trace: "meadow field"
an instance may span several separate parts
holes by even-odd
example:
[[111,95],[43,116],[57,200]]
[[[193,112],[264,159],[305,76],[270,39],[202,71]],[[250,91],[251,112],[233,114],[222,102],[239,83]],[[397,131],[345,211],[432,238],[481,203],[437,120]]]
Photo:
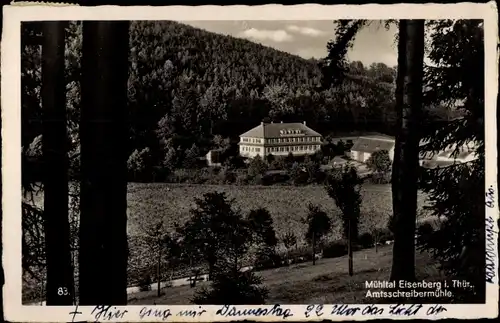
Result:
[[[181,224],[190,217],[190,209],[195,206],[195,198],[201,198],[204,193],[216,191],[226,193],[228,197],[234,199],[234,207],[239,208],[245,216],[250,210],[262,207],[267,209],[271,214],[278,237],[287,232],[291,231],[300,239],[304,236],[307,226],[300,221],[307,215],[307,209],[309,202],[318,205],[332,218],[333,224],[332,231],[327,239],[338,239],[341,231],[340,212],[333,199],[328,196],[323,186],[318,185],[298,186],[269,186],[247,185],[243,186],[231,185],[179,184],[149,183],[130,183],[128,189],[128,208],[129,230],[130,235],[140,234],[139,226],[140,222],[153,218],[163,218],[167,227],[173,227],[175,223]],[[365,232],[368,226],[378,225],[384,227],[388,218],[392,213],[392,199],[390,185],[384,184],[377,185],[365,184],[362,190],[362,197],[360,233]],[[419,208],[422,209],[426,198],[420,193],[419,200]]]
[[[295,186],[276,185],[272,186],[246,185],[173,184],[168,183],[129,183],[127,196],[128,234],[132,236],[141,234],[141,222],[146,222],[152,219],[163,219],[166,227],[172,229],[176,223],[182,225],[190,216],[190,209],[195,206],[195,198],[200,198],[206,193],[216,191],[226,193],[228,197],[234,199],[234,207],[240,209],[245,216],[250,210],[258,208],[265,208],[271,213],[278,237],[287,232],[292,231],[300,241],[304,234],[307,226],[302,223],[302,219],[306,217],[309,202],[319,206],[332,218],[333,224],[332,231],[326,240],[338,239],[341,231],[340,212],[333,199],[328,196],[323,186],[319,185]],[[360,228],[360,233],[365,232],[367,228],[375,225],[385,227],[385,223],[392,213],[392,200],[390,184],[364,184],[362,188],[362,198]],[[33,196],[33,201],[38,207],[43,208],[43,192],[41,191]],[[422,215],[426,197],[419,193],[419,214]]]

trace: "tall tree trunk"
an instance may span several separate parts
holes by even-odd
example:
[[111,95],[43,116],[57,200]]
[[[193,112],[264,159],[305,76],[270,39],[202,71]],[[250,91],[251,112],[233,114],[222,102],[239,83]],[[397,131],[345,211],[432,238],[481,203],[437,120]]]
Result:
[[42,147],[44,164],[44,221],[47,273],[46,305],[73,305],[73,271],[71,258],[68,204],[69,200],[68,177],[68,141],[66,119],[66,106],[64,73],[65,63],[64,57],[65,45],[65,22],[43,22],[42,61],[42,80],[41,95],[43,111],[43,128]]
[[157,266],[157,296],[160,297],[161,295],[161,274],[160,276],[161,270],[161,245],[159,245],[158,257]]
[[391,280],[415,280],[415,228],[417,205],[417,193],[419,145],[420,137],[419,128],[422,112],[422,89],[424,45],[424,20],[401,20],[399,27],[398,62],[398,70],[396,96],[398,129],[396,140],[392,179],[393,206],[395,226],[393,253],[393,261],[391,275]]
[[312,235],[312,264],[315,265],[315,258],[316,250],[315,245],[316,243],[315,238],[315,234],[313,230]]
[[349,218],[348,223],[348,268],[349,276],[353,276],[353,255],[352,240],[352,235],[351,218]]
[[128,31],[129,23],[120,21],[85,21],[83,25],[82,73],[82,105],[80,131],[81,149],[81,207],[79,269],[80,279],[80,305],[125,305],[127,301],[127,262],[128,256],[127,233],[127,150],[128,146],[127,123],[127,89],[129,36]]

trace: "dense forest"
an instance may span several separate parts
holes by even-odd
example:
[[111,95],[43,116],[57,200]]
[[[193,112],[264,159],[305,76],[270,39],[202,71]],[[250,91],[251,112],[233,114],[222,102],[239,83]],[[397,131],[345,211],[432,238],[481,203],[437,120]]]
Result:
[[[130,25],[129,84],[128,95],[130,131],[130,153],[147,149],[151,156],[151,163],[158,166],[180,166],[187,154],[202,154],[208,150],[236,143],[240,133],[255,126],[264,120],[285,121],[306,121],[309,126],[325,135],[359,131],[375,131],[393,134],[395,115],[394,105],[395,69],[379,63],[366,67],[360,62],[350,62],[346,79],[339,87],[325,89],[321,84],[321,72],[318,60],[308,60],[245,40],[216,34],[171,21],[136,21]],[[23,28],[22,63],[22,80],[23,148],[31,147],[32,154],[36,154],[41,132],[40,111],[40,47],[28,41],[41,32],[35,23],[24,23]],[[74,151],[78,150],[78,123],[80,107],[81,22],[70,22],[66,29],[66,69],[68,124]]]

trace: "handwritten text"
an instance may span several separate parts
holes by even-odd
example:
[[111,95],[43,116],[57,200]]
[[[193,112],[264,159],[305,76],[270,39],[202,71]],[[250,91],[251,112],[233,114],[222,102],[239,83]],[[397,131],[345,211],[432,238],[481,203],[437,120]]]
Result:
[[233,316],[248,316],[253,317],[268,316],[272,316],[281,317],[284,319],[294,315],[293,314],[290,309],[282,307],[278,304],[269,309],[261,307],[255,308],[245,308],[239,309],[235,306],[225,305],[223,307],[216,311],[216,315],[228,317]]

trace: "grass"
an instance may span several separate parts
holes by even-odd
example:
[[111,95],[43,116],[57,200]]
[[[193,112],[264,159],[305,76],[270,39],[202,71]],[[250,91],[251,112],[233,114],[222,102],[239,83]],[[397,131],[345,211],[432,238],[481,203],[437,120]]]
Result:
[[[337,258],[323,259],[319,260],[316,265],[312,266],[311,262],[262,271],[257,273],[263,280],[263,284],[270,292],[266,304],[338,304],[375,303],[392,302],[389,300],[366,298],[365,281],[384,280],[389,280],[392,261],[392,246],[382,246],[376,254],[375,249],[365,249],[354,253],[354,276],[350,277],[348,273],[348,261],[346,256]],[[157,304],[165,304],[174,305],[189,304],[196,291],[210,283],[204,282],[198,284],[195,289],[188,286],[171,287],[162,290],[163,295],[158,298],[155,291],[142,292],[129,295],[128,305]],[[439,280],[443,279],[435,263],[427,253],[417,253],[416,260],[416,271],[417,279],[434,280]]]
[[[235,199],[235,207],[240,208],[244,215],[253,209],[264,207],[271,213],[278,236],[290,231],[294,233],[300,241],[305,233],[306,227],[301,221],[307,214],[307,207],[310,202],[320,206],[333,219],[333,228],[326,240],[335,240],[340,238],[341,226],[339,219],[340,211],[336,206],[334,201],[327,195],[325,189],[319,185],[297,186],[221,185],[153,183],[129,183],[127,196],[128,204],[127,212],[128,216],[128,235],[140,234],[140,222],[162,218],[167,227],[173,227],[174,223],[181,224],[190,217],[190,209],[195,206],[194,198],[201,198],[204,193],[215,191],[224,192],[231,198]],[[390,185],[386,184],[377,185],[371,184],[364,184],[362,191],[362,198],[360,228],[360,234],[375,223],[383,223],[392,213],[392,199]],[[34,201],[37,206],[43,207],[43,191],[34,196]],[[420,194],[419,201],[419,208],[423,206],[425,198]]]
[[[340,237],[341,227],[339,219],[340,212],[335,203],[327,194],[322,186],[305,186],[301,187],[289,186],[267,186],[247,185],[243,186],[231,185],[212,185],[198,184],[130,183],[128,190],[128,200],[129,234],[136,234],[139,222],[149,218],[163,218],[166,224],[172,226],[176,222],[181,224],[190,217],[189,210],[195,206],[194,197],[201,197],[205,193],[213,191],[225,192],[229,198],[235,198],[235,206],[241,209],[245,214],[253,209],[264,207],[271,213],[278,236],[291,230],[300,240],[304,235],[306,227],[300,220],[306,216],[308,203],[312,203],[320,206],[333,220],[333,230],[328,238],[336,239]],[[386,220],[392,212],[392,199],[389,185],[373,185],[367,184],[362,189],[361,223],[360,227],[361,231],[372,225],[374,221],[373,217],[381,218],[380,222]],[[419,202],[420,207],[425,202],[422,195]]]

